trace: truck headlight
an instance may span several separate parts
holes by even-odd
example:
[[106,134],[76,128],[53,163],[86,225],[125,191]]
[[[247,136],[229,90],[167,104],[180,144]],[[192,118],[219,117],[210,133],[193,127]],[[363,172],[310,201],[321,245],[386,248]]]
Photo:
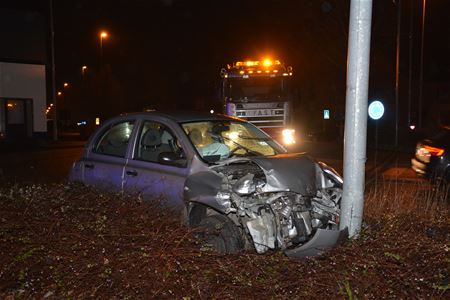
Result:
[[288,146],[289,145],[295,144],[295,130],[293,129],[283,129],[282,134],[282,138],[283,144]]

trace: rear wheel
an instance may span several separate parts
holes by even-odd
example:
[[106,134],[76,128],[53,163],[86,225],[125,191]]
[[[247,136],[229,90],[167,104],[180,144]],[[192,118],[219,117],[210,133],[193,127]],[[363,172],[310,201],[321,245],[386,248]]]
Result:
[[229,218],[223,215],[212,215],[203,219],[199,224],[200,230],[198,237],[203,241],[205,246],[222,254],[229,254],[236,253],[243,249],[244,247],[241,231]]

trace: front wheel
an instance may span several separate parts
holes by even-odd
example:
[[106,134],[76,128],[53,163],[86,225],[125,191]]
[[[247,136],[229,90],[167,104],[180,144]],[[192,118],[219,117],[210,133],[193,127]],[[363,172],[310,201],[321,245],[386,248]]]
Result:
[[203,219],[199,224],[200,230],[198,236],[204,243],[205,246],[222,254],[230,254],[240,252],[244,247],[241,231],[229,218],[223,215],[212,215]]

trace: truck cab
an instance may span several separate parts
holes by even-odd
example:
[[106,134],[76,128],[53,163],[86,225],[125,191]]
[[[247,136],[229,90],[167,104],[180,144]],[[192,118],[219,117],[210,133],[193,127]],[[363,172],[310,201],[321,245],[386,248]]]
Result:
[[279,142],[286,147],[292,146],[296,143],[295,130],[292,126],[293,117],[292,94],[290,86],[290,79],[293,73],[291,66],[287,67],[278,60],[263,59],[265,60],[252,60],[235,62],[221,70],[223,112],[228,115],[240,118],[249,121],[267,133]]

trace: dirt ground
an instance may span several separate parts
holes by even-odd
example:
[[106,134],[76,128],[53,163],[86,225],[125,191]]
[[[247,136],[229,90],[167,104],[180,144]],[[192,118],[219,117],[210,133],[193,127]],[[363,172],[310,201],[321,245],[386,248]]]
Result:
[[[217,299],[237,298],[242,299],[293,298],[322,299],[326,298],[369,299],[391,298],[450,299],[450,212],[447,204],[430,201],[417,205],[402,205],[400,200],[391,206],[393,199],[385,195],[387,188],[367,203],[363,229],[358,239],[346,243],[318,257],[303,259],[288,258],[278,251],[264,255],[245,253],[234,255],[220,255],[202,247],[189,229],[181,225],[172,213],[155,202],[144,201],[134,198],[108,194],[77,185],[54,184],[50,185],[17,185],[0,187],[0,299],[44,298],[49,299],[73,298],[120,299],[124,298]],[[397,191],[406,197],[411,191]]]

